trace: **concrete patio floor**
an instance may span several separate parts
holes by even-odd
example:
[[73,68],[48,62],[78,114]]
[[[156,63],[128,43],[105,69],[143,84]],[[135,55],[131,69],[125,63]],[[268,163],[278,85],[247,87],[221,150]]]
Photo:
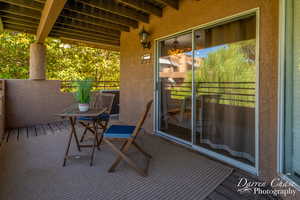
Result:
[[[53,199],[121,199],[191,199],[222,200],[265,199],[279,199],[278,197],[265,195],[243,194],[238,193],[237,184],[241,177],[251,180],[256,180],[251,175],[204,156],[158,137],[144,134],[138,140],[154,158],[150,161],[149,176],[145,178],[138,175],[123,162],[115,173],[107,173],[108,168],[116,156],[107,145],[101,145],[101,151],[96,152],[95,166],[89,167],[89,159],[82,155],[78,158],[70,160],[64,169],[61,165],[68,133],[70,129],[67,121],[8,130],[6,136],[0,145],[0,199],[18,200]],[[142,166],[143,162],[134,151],[129,153]],[[72,153],[76,152],[75,145],[72,145]],[[90,150],[86,150],[82,153],[89,155]],[[83,130],[78,126],[78,132]]]

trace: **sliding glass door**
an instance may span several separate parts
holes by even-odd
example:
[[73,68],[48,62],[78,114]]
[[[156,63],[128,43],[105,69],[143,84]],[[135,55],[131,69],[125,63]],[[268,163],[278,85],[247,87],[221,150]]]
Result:
[[185,33],[187,34],[178,35],[165,40],[163,40],[158,43],[159,47],[158,64],[158,85],[160,101],[159,108],[159,130],[170,135],[185,141],[191,142],[191,129],[192,125],[191,118],[191,112],[192,82],[192,65],[193,61],[192,56],[192,33]]
[[156,92],[156,112],[156,131],[173,139],[189,144],[193,147],[207,150],[215,155],[222,156],[254,168],[256,164],[257,117],[256,113],[257,85],[257,40],[256,35],[257,31],[256,14],[254,13],[211,26],[195,29],[163,39],[157,41]]

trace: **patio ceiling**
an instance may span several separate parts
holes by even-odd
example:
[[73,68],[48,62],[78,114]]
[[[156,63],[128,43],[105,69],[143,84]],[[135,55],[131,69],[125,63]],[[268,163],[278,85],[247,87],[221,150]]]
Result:
[[33,0],[0,0],[0,17],[2,21],[4,29],[29,33],[37,35],[37,41],[42,42],[47,36],[61,39],[64,41],[76,43],[85,43],[97,47],[109,47],[113,49],[118,49],[120,45],[120,36],[122,31],[127,32],[138,27],[138,22],[148,23],[151,14],[162,18],[164,6],[169,6],[178,9],[178,0]]

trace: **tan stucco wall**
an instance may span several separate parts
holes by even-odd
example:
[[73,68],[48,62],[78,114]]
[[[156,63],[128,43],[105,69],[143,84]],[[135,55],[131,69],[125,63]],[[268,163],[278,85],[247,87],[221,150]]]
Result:
[[[222,18],[255,8],[260,8],[260,69],[259,73],[260,79],[259,93],[260,107],[259,111],[260,119],[259,129],[260,149],[260,176],[273,177],[276,175],[276,163],[277,113],[278,55],[278,41],[279,9],[279,0],[202,0],[198,1],[194,0],[180,0],[180,9],[176,10],[169,7],[165,8],[161,19],[155,16],[151,17],[150,24],[141,24],[139,29],[133,30],[128,33],[122,33],[121,40],[121,88],[120,105],[121,109],[120,113],[121,119],[129,123],[135,122],[147,100],[153,98],[153,89],[154,67],[153,56],[154,58],[154,47],[150,51],[141,49],[139,42],[138,33],[143,25],[151,34],[152,39],[161,37]],[[141,64],[140,60],[140,56],[147,52],[151,52],[153,61],[149,64]],[[147,120],[147,130],[152,130],[152,120]]]
[[5,80],[1,80],[0,78],[0,141],[5,135]]
[[74,103],[74,96],[70,93],[64,93],[60,92],[60,81],[42,80],[44,81],[22,80],[6,80],[6,123],[6,128],[22,127],[34,125],[39,124],[48,123],[54,121],[61,120],[55,114],[59,113],[67,106]]

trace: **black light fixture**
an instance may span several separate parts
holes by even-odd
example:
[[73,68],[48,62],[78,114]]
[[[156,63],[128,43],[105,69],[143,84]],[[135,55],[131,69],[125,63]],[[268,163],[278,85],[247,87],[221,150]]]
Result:
[[144,26],[142,30],[139,34],[140,40],[140,42],[141,44],[144,49],[149,49],[151,48],[151,44],[149,36],[151,35],[149,33],[145,31]]

